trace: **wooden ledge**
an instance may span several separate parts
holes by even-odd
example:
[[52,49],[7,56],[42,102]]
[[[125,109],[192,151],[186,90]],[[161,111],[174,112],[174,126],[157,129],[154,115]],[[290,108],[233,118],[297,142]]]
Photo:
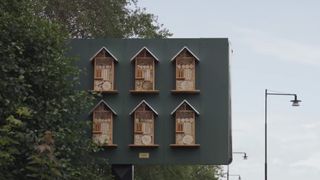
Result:
[[143,134],[143,131],[134,131],[135,134]]
[[200,93],[200,90],[171,90],[171,93],[174,94],[196,94]]
[[130,93],[135,94],[158,94],[159,92],[159,90],[129,90]]
[[144,80],[146,78],[140,77],[135,77],[136,80]]
[[102,134],[102,131],[92,131],[92,134]]
[[186,133],[184,131],[176,131],[177,135],[178,134]]
[[100,93],[105,94],[117,94],[118,92],[118,90],[114,90],[102,91],[92,90],[92,92]]
[[176,80],[185,80],[185,78],[183,77],[176,77]]
[[99,147],[110,148],[117,148],[118,145],[116,144],[105,144],[103,145],[99,145]]
[[160,146],[159,144],[144,145],[129,144],[128,146],[132,148],[156,148]]
[[190,145],[184,144],[170,144],[170,147],[175,148],[199,148],[200,146],[200,144],[188,144]]

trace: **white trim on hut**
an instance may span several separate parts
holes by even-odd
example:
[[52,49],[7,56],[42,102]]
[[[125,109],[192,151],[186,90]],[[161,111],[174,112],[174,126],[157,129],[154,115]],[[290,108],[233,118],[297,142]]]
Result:
[[109,103],[107,103],[103,100],[101,100],[101,101],[97,103],[97,104],[90,112],[91,115],[95,109],[100,105],[103,103],[105,105],[109,108],[114,115],[117,115],[116,111],[113,110],[108,104]]
[[187,100],[183,100],[171,113],[172,116],[176,111],[177,111],[179,107],[185,103],[198,115],[200,115],[199,111],[196,110]]
[[170,61],[174,61],[181,52],[186,49],[197,61],[201,61],[200,60],[187,46],[185,46],[177,53],[176,53]]
[[102,50],[104,50],[109,54],[110,54],[111,57],[117,62],[118,62],[118,60],[107,48],[103,46],[103,47],[98,50],[90,59],[91,62]]
[[157,111],[153,109],[151,105],[150,105],[144,100],[143,100],[136,106],[135,107],[129,114],[130,115],[132,115],[137,109],[139,107],[144,103],[145,104],[157,115],[158,115]]
[[144,49],[151,54],[151,55],[155,60],[159,62],[159,60],[148,48],[144,46],[144,47],[139,50],[130,60],[131,61],[135,59]]

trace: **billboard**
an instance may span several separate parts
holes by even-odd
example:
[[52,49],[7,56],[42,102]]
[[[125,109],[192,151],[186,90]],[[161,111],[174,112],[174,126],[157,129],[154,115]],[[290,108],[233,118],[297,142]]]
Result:
[[68,55],[80,58],[78,64],[79,68],[86,70],[80,76],[81,89],[102,93],[102,96],[97,98],[96,105],[86,114],[92,122],[91,132],[93,141],[104,147],[104,151],[98,155],[103,158],[107,158],[111,164],[207,164],[222,165],[229,164],[232,159],[230,75],[229,68],[229,42],[227,38],[202,38],[198,39],[103,39],[71,40]]

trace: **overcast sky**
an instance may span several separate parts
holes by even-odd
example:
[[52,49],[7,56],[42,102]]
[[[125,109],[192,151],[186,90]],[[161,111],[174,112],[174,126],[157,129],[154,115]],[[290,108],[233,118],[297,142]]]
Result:
[[[222,1],[212,0],[199,0],[195,1],[177,0],[139,0],[139,7],[146,7],[148,12],[158,15],[158,21],[163,24],[174,34],[174,38],[226,37],[230,39],[234,53],[231,60],[232,93],[233,139],[233,151],[246,151],[250,158],[244,162],[240,155],[234,155],[234,160],[230,167],[230,174],[241,174],[242,180],[259,180],[264,179],[264,90],[268,89],[279,92],[292,93],[297,93],[299,98],[303,101],[301,107],[292,107],[290,103],[291,97],[281,96],[269,96],[268,113],[269,154],[268,165],[269,169],[268,176],[270,180],[320,180],[320,121],[319,117],[320,83],[320,22],[320,0],[270,0],[266,1],[252,0],[226,0]],[[237,179],[231,176],[230,180]]]

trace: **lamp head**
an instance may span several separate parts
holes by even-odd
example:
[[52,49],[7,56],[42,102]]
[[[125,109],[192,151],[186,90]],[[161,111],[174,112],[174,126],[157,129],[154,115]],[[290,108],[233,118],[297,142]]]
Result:
[[248,157],[246,153],[244,153],[243,159],[246,160],[248,159]]
[[298,100],[296,95],[293,97],[295,97],[294,100],[291,100],[292,104],[292,106],[296,106],[295,107],[299,106],[299,104],[301,101],[302,100]]

